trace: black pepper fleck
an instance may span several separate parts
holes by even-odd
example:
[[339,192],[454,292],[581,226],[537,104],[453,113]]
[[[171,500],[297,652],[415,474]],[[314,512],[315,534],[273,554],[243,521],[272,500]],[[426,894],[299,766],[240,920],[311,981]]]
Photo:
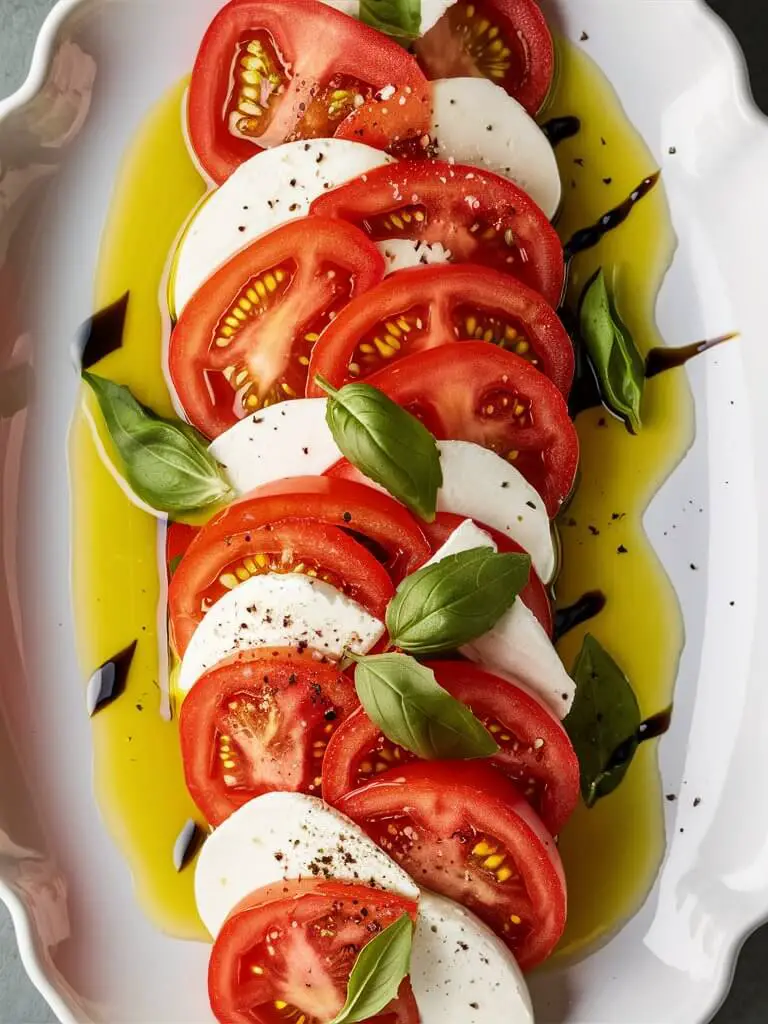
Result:
[[618,546],[617,551],[618,554],[624,554],[628,553],[628,550],[623,544]]

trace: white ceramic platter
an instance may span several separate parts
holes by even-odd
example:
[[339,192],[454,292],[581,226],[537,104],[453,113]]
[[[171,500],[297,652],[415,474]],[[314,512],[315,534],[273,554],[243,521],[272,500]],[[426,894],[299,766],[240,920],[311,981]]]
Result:
[[[659,749],[665,790],[702,798],[694,814],[690,798],[666,805],[668,849],[660,876],[640,913],[607,946],[577,965],[532,979],[540,1024],[695,1024],[709,1019],[726,988],[742,936],[768,915],[768,643],[768,537],[757,508],[768,503],[768,430],[766,321],[768,132],[748,96],[740,55],[727,31],[698,0],[561,0],[556,12],[565,31],[600,63],[662,166],[680,246],[658,306],[661,332],[672,346],[739,327],[742,341],[690,366],[696,400],[697,440],[689,456],[651,506],[645,523],[682,600],[688,637],[679,677],[673,728]],[[27,409],[0,420],[0,462],[2,466],[0,628],[0,892],[12,910],[26,967],[62,1021],[195,1023],[209,1020],[205,987],[208,948],[165,938],[142,916],[121,854],[108,837],[92,799],[90,738],[75,650],[69,583],[68,489],[65,440],[77,390],[69,349],[78,325],[90,314],[97,248],[121,155],[152,104],[187,70],[218,0],[61,0],[42,32],[29,82],[0,111],[0,386],[8,365],[30,363],[35,377]],[[682,518],[690,499],[706,513]]]

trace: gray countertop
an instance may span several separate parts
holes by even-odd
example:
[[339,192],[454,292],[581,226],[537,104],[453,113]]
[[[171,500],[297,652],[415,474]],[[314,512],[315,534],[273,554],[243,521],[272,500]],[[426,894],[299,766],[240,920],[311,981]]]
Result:
[[[7,95],[21,83],[28,67],[31,49],[39,27],[55,0],[0,0],[0,97]],[[712,1024],[763,1024],[768,1018],[768,936],[768,926],[751,938],[746,944],[741,955],[732,992]],[[0,1024],[53,1024],[55,1018],[28,981],[21,966],[12,927],[7,912],[0,904]],[[756,97],[764,109],[768,109],[768,65],[763,59],[768,39],[768,6],[761,0],[712,0],[712,6],[728,20],[745,47],[750,65]]]

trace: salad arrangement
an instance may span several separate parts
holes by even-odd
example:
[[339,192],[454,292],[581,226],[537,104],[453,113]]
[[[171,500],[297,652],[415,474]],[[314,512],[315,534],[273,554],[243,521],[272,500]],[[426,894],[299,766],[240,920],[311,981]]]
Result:
[[[603,271],[587,281],[575,319],[560,308],[569,261],[627,218],[656,184],[656,175],[563,247],[551,222],[561,202],[561,180],[551,143],[570,129],[563,119],[537,126],[555,71],[553,38],[535,0],[428,5],[232,0],[214,19],[202,43],[186,98],[188,141],[211,189],[179,237],[167,286],[172,328],[166,370],[180,416],[162,417],[83,360],[121,474],[142,506],[169,518],[167,606],[179,740],[187,788],[209,829],[194,869],[197,909],[213,940],[208,989],[219,1021],[394,1022],[533,1020],[522,973],[545,961],[562,937],[567,915],[566,882],[556,839],[581,800],[590,807],[619,786],[640,743],[661,730],[645,721],[622,669],[589,634],[570,674],[556,653],[551,587],[559,569],[552,524],[578,484],[579,444],[571,413],[600,400],[634,432],[641,428],[645,363],[619,316]],[[133,655],[132,647],[96,673],[90,711],[106,707]],[[194,830],[184,837],[177,864],[188,865]]]

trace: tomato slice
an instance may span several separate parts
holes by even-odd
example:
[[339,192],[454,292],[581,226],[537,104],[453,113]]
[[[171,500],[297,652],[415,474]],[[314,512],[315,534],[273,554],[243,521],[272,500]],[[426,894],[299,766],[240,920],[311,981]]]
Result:
[[314,214],[347,220],[365,231],[375,241],[402,237],[426,243],[442,243],[455,262],[481,264],[516,277],[542,296],[552,307],[559,305],[564,283],[564,264],[562,244],[546,216],[530,197],[508,179],[475,167],[430,160],[404,161],[375,169],[317,198],[310,208]]
[[369,381],[419,418],[439,440],[468,440],[495,451],[516,467],[541,495],[552,517],[573,487],[578,466],[579,450],[578,438],[562,395],[546,377],[519,356],[482,342],[466,342],[460,345],[429,350],[406,357],[372,376]]
[[168,521],[166,532],[166,564],[168,580],[172,578],[192,542],[200,531],[199,527],[177,522]]
[[[531,568],[529,581],[520,593],[521,598],[538,620],[549,636],[553,635],[554,623],[552,605],[548,592],[535,570]],[[423,530],[431,546],[433,555],[445,543],[453,532],[465,521],[465,517],[439,511],[433,523],[423,523]],[[506,535],[478,521],[476,526],[491,535],[500,553],[518,553],[525,552],[523,548]],[[341,475],[342,471],[338,462],[333,471]]]
[[458,901],[480,916],[508,945],[522,969],[529,970],[550,955],[562,935],[566,917],[566,892],[563,871],[554,841],[513,783],[493,767],[478,762],[418,762],[396,767],[337,801],[338,810],[352,818],[421,885]]
[[180,706],[180,734],[186,784],[193,799],[209,824],[216,826],[253,797],[272,791],[319,793],[325,747],[336,728],[359,705],[353,683],[333,665],[287,648],[242,652],[215,667],[198,680]]
[[168,602],[173,646],[179,656],[183,656],[194,631],[206,613],[225,593],[251,577],[267,573],[300,573],[321,578],[361,604],[374,616],[384,619],[387,604],[393,594],[393,585],[387,572],[372,554],[345,531],[321,521],[302,519],[271,523],[262,512],[260,526],[249,526],[260,517],[242,503],[237,503],[202,529],[179,563],[169,585]]
[[545,18],[536,0],[458,0],[415,45],[417,56],[428,77],[432,80],[455,77],[486,77],[503,88],[534,116],[541,110],[548,96],[554,75],[555,55],[553,39]]
[[415,59],[398,44],[359,21],[312,0],[293,0],[287,5],[277,0],[233,0],[214,18],[202,42],[193,71],[188,100],[188,126],[191,143],[204,169],[219,184],[240,164],[264,148],[295,139],[340,136],[384,148],[397,141],[428,130],[430,112],[428,84]]
[[323,392],[315,383],[315,374],[323,375],[336,387],[363,378],[404,356],[452,342],[467,339],[483,340],[520,355],[550,378],[567,398],[574,375],[574,352],[570,338],[551,306],[525,285],[488,268],[468,264],[412,268],[397,272],[360,298],[349,303],[326,328],[313,349],[306,395],[318,398]]
[[[558,719],[522,685],[499,677],[474,664],[457,660],[427,662],[442,687],[467,706],[492,732],[501,750],[487,761],[510,778],[538,814],[546,828],[554,835],[559,833],[577,806],[579,799],[579,763],[568,736]],[[347,793],[370,781],[394,766],[417,761],[416,755],[388,741],[364,712],[360,707],[335,731],[326,749],[322,775],[323,798],[334,805]]]
[[[349,976],[360,951],[383,929],[406,914],[415,919],[417,904],[391,892],[329,880],[286,881],[255,891],[232,911],[215,941],[209,965],[209,993],[212,1011],[221,1024],[280,1024],[303,1019],[304,1024],[322,1024],[336,1017],[345,1002]],[[419,1017],[407,978],[395,1003],[371,1020],[377,1024],[418,1024]]]
[[169,352],[170,375],[189,420],[211,439],[259,409],[304,394],[311,350],[320,332],[352,297],[357,297],[380,281],[384,272],[383,257],[363,233],[340,221],[301,219],[287,223],[242,250],[210,277],[185,307],[171,337]]

